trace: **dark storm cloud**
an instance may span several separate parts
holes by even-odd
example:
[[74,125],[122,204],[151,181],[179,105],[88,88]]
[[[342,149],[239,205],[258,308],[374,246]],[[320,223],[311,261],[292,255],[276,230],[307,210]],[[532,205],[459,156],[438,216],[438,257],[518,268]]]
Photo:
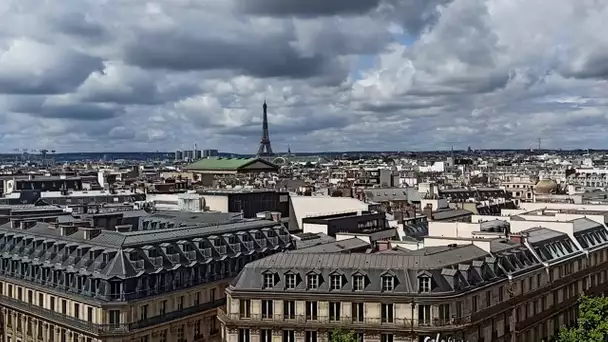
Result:
[[224,69],[231,70],[262,78],[283,77],[299,79],[312,77],[332,72],[335,62],[331,57],[319,55],[302,57],[288,45],[285,37],[269,38],[263,38],[259,40],[234,43],[228,40],[187,37],[171,34],[162,35],[142,33],[139,37],[128,45],[124,52],[124,58],[129,63],[144,68],[155,68],[179,71]]
[[313,17],[339,15],[355,15],[367,13],[378,7],[381,0],[286,0],[236,0],[237,8],[248,13],[259,15],[282,16],[290,16]]
[[116,117],[123,113],[123,109],[119,107],[94,104],[84,103],[69,103],[65,104],[57,103],[50,103],[42,98],[38,97],[33,98],[25,97],[21,97],[18,101],[14,101],[8,109],[14,113],[21,113],[28,114],[35,117],[42,118],[64,119],[90,121],[96,121],[108,119]]
[[575,67],[571,61],[568,65],[563,65],[560,71],[565,77],[569,77],[583,79],[601,79],[608,80],[608,52],[605,48],[601,50],[597,50],[582,58],[583,62],[576,66]]
[[[21,53],[41,53],[40,57],[47,59],[41,63],[41,68],[34,65],[27,68],[15,68],[9,63],[4,64],[0,62],[0,94],[23,94],[32,95],[55,94],[61,94],[70,92],[76,89],[92,72],[102,69],[103,65],[101,59],[70,51],[66,51],[44,54],[49,50],[33,50],[23,49],[23,51],[14,52],[11,50],[6,54],[15,53],[17,58]],[[32,56],[23,56],[23,57],[31,60]]]

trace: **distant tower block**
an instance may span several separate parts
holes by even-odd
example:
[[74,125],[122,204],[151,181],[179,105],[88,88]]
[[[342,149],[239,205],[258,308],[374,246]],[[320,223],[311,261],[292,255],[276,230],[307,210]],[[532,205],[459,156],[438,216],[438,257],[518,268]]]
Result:
[[263,132],[258,151],[258,156],[273,156],[274,154],[272,150],[270,141],[269,136],[268,125],[267,110],[267,106],[266,101],[264,101],[263,108]]

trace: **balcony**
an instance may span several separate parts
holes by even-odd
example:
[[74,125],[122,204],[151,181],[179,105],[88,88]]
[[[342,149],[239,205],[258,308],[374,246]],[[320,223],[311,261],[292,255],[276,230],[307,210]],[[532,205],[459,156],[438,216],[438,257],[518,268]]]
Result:
[[74,329],[98,335],[113,335],[122,334],[136,330],[150,327],[159,324],[178,319],[217,308],[225,304],[225,299],[221,299],[185,308],[181,310],[143,319],[129,324],[124,323],[118,324],[98,324],[86,321],[69,316],[31,304],[2,295],[0,295],[0,304],[10,308],[16,310],[48,320],[57,324],[67,326]]
[[247,317],[243,317],[238,313],[227,314],[221,307],[218,311],[218,319],[229,326],[233,325],[257,327],[261,326],[290,327],[301,327],[321,329],[330,328],[361,329],[378,329],[396,331],[407,329],[415,329],[423,331],[431,331],[445,329],[459,329],[471,323],[470,316],[445,320],[437,319],[430,321],[421,321],[409,319],[396,318],[391,322],[387,322],[380,318],[370,318],[366,317],[360,320],[355,320],[351,317],[343,317],[339,320],[335,320],[333,317],[325,316],[317,316],[316,319],[311,319],[304,315],[298,315],[286,316],[282,314],[275,314],[270,317],[260,314],[251,314]]

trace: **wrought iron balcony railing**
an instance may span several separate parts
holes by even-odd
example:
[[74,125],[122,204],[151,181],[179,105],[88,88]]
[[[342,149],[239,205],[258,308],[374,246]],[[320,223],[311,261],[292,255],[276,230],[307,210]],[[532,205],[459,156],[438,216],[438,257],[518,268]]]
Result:
[[311,316],[303,315],[267,314],[256,314],[242,315],[239,313],[233,313],[227,314],[222,309],[218,309],[218,318],[226,323],[234,322],[242,325],[248,322],[254,325],[307,325],[311,327],[320,327],[333,325],[354,327],[358,326],[365,327],[402,328],[417,328],[421,329],[438,328],[456,328],[471,323],[470,316],[459,318],[440,319],[436,318],[425,320],[418,320],[402,318],[388,317],[383,318],[381,317],[365,317],[355,318],[348,316],[339,317],[333,316]]
[[40,317],[58,324],[62,324],[78,330],[83,331],[97,335],[115,335],[145,328],[170,321],[178,319],[209,310],[225,305],[225,298],[188,307],[175,311],[151,317],[130,323],[99,324],[86,321],[35,305],[2,295],[0,295],[0,304],[7,307]]

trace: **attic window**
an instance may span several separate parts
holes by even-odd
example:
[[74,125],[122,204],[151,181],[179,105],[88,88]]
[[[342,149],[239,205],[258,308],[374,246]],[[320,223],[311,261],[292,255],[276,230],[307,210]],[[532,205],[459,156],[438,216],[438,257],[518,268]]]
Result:
[[308,290],[309,289],[317,289],[319,284],[318,277],[318,275],[316,274],[308,274],[307,279]]
[[296,275],[294,274],[287,274],[286,277],[286,288],[289,289],[295,289],[296,285]]
[[365,280],[363,275],[354,275],[353,278],[353,287],[354,291],[363,291],[365,286]]
[[382,276],[382,291],[393,291],[394,289],[394,277],[391,275],[384,275],[386,276]]
[[331,275],[331,290],[338,290],[342,288],[342,276],[340,275]]
[[418,284],[419,292],[424,293],[432,292],[431,291],[431,278],[429,277],[419,277],[418,280]]
[[264,288],[273,288],[275,284],[275,275],[272,273],[267,273],[263,275],[264,277],[264,283],[263,281]]

